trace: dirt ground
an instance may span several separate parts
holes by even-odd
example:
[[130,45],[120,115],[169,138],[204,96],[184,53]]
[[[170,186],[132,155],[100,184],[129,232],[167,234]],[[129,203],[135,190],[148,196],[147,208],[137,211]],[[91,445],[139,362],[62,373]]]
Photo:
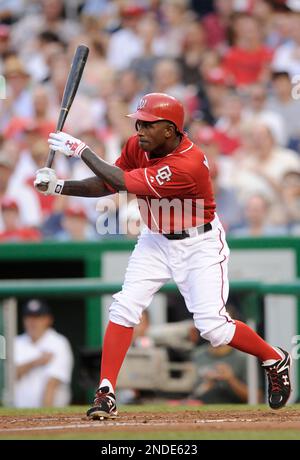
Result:
[[69,431],[81,433],[86,432],[90,433],[97,432],[132,432],[139,433],[161,431],[216,431],[239,430],[247,431],[284,430],[300,430],[300,410],[290,409],[275,411],[260,409],[255,410],[221,411],[206,411],[150,412],[142,412],[136,413],[122,412],[115,420],[99,421],[91,421],[81,414],[68,414],[60,413],[53,415],[9,416],[0,416],[0,436],[25,433],[32,434],[61,433]]

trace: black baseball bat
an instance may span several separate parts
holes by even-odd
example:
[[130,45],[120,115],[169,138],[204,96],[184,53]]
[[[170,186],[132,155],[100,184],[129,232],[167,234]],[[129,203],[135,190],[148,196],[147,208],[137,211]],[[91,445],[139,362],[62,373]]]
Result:
[[[88,56],[89,52],[89,48],[85,45],[81,45],[77,47],[77,48],[73,58],[71,66],[66,83],[63,96],[60,110],[59,117],[56,127],[56,131],[61,131],[65,123],[67,116],[72,104],[77,91]],[[55,151],[50,150],[48,156],[45,167],[51,168],[55,155]],[[47,190],[48,185],[42,183],[37,187],[42,191]]]

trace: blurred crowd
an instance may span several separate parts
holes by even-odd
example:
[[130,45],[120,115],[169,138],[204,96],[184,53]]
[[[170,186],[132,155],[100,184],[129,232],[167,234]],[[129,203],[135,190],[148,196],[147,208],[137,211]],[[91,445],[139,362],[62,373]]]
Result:
[[[55,127],[69,66],[78,44],[86,44],[91,50],[81,84],[64,130],[86,142],[101,157],[113,163],[119,155],[123,144],[134,131],[134,125],[125,115],[135,110],[140,97],[147,92],[165,92],[182,100],[186,110],[185,131],[206,153],[210,166],[217,203],[217,211],[229,235],[242,236],[300,235],[300,2],[296,0],[143,0],[136,1],[116,0],[9,0],[0,1],[0,74],[5,78],[1,80],[0,119],[0,242],[49,239],[70,240],[91,240],[104,238],[96,232],[97,199],[44,196],[34,191],[33,178],[36,170],[44,165],[48,153],[47,136]],[[87,167],[79,160],[69,161],[57,153],[54,166],[60,179],[81,179],[91,175]],[[139,217],[134,201],[126,214],[115,197],[121,227],[123,219],[137,221]]]

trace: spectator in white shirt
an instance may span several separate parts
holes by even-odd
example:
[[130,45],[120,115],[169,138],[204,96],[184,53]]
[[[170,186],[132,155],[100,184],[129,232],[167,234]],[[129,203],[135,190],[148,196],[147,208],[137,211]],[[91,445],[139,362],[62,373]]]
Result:
[[300,73],[300,13],[294,13],[290,15],[289,22],[290,40],[286,43],[278,47],[274,55],[272,63],[272,70],[281,72],[283,71],[288,72],[291,78]]
[[236,156],[236,161],[233,165],[231,181],[233,186],[237,188],[239,196],[242,200],[253,194],[261,194],[269,197],[272,201],[276,201],[281,189],[281,182],[285,174],[289,171],[300,171],[300,162],[299,157],[296,152],[282,147],[276,143],[274,134],[272,131],[272,126],[259,122],[253,124],[248,127],[248,134],[251,143],[245,151]]
[[272,126],[276,142],[282,146],[287,146],[288,141],[287,130],[284,117],[280,112],[275,109],[270,109],[267,105],[267,98],[268,94],[267,87],[262,84],[256,84],[248,88],[248,97],[247,104],[243,111],[244,121],[253,123],[257,122],[268,123]]
[[129,67],[133,59],[140,57],[143,53],[143,42],[141,38],[138,34],[138,27],[139,21],[144,13],[144,8],[137,6],[125,6],[121,9],[122,25],[121,29],[114,33],[112,35],[109,42],[107,56],[109,65],[118,71],[123,70]]
[[0,126],[4,129],[12,117],[20,117],[28,118],[33,117],[33,107],[32,94],[30,84],[30,76],[22,61],[21,61],[17,55],[11,55],[5,59],[3,65],[3,75],[6,80],[6,97],[0,104]]
[[273,92],[267,103],[267,109],[272,112],[281,116],[284,121],[284,129],[289,142],[288,146],[294,147],[300,144],[300,129],[299,125],[300,111],[300,106],[299,101],[293,97],[293,86],[289,74],[286,72],[273,72],[272,77],[272,86]]
[[68,405],[71,399],[70,385],[73,366],[73,356],[69,342],[64,336],[58,333],[51,327],[53,323],[53,318],[49,306],[39,300],[32,299],[24,305],[23,312],[23,317],[25,333],[16,337],[14,345],[14,361],[16,372],[16,379],[14,389],[14,403],[15,407],[43,407],[47,406],[62,407]]

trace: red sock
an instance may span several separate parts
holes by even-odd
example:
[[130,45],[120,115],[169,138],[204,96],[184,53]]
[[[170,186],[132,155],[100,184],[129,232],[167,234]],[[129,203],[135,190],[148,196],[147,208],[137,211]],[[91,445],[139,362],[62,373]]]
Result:
[[110,321],[107,327],[105,334],[102,351],[101,374],[100,382],[104,379],[109,379],[114,389],[115,387],[117,378],[128,349],[131,343],[134,327],[125,327],[114,323]]
[[283,358],[276,351],[273,347],[263,340],[257,333],[244,323],[236,320],[236,328],[234,336],[232,340],[229,345],[239,350],[253,355],[257,357],[262,361],[266,361],[272,359],[278,360]]

